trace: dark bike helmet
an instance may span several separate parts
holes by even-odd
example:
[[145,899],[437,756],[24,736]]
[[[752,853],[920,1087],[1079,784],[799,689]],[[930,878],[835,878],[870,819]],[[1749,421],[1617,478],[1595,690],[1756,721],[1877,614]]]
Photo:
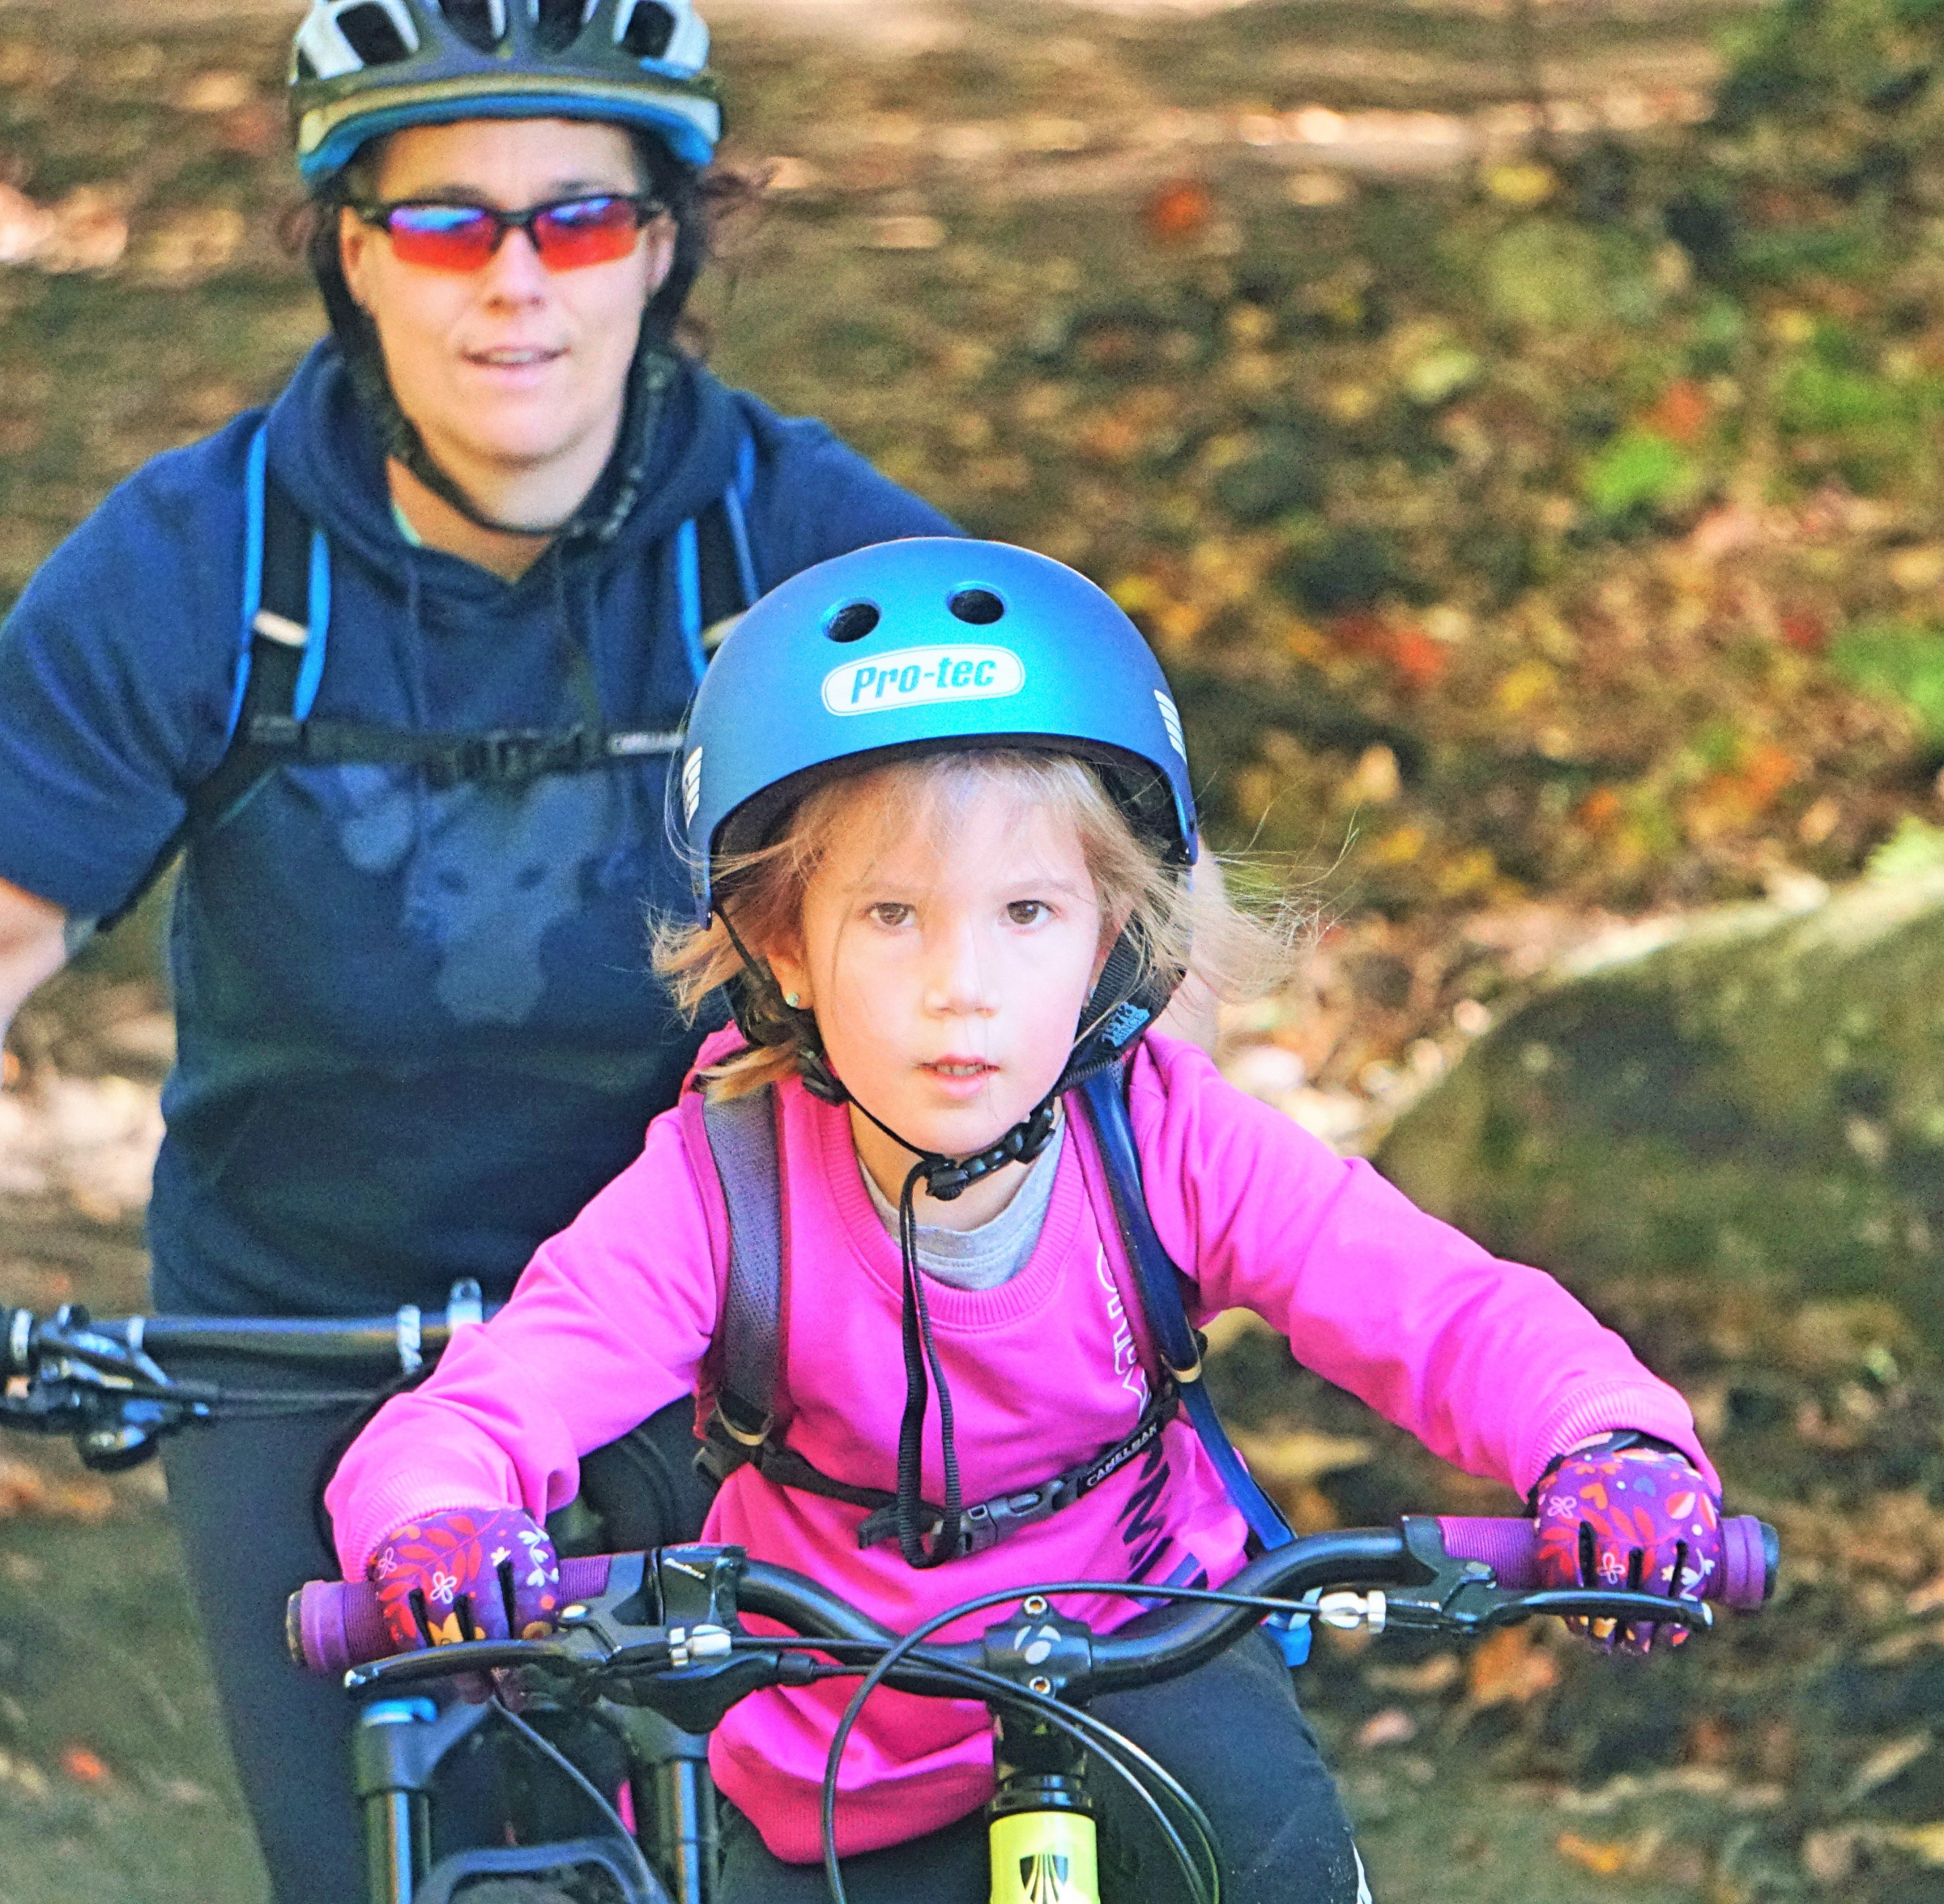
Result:
[[685,165],[707,166],[722,133],[721,108],[706,67],[709,30],[688,0],[314,0],[294,40],[290,100],[300,171],[311,185],[340,169],[366,140],[406,126],[481,117],[535,117],[595,119],[654,132]]
[[[1179,714],[1160,668],[1139,631],[1109,596],[1081,575],[1042,556],[1009,545],[935,537],[867,547],[798,573],[748,610],[717,652],[688,717],[680,777],[680,830],[687,845],[697,922],[716,909],[713,871],[718,858],[761,846],[805,794],[838,773],[882,762],[970,748],[1042,749],[1089,760],[1136,832],[1184,871],[1197,855],[1195,808]],[[991,1150],[970,1160],[936,1160],[932,1194],[946,1195],[1002,1163],[1031,1155],[1051,1131],[1052,1101],[1117,1058],[1159,1013],[1183,974],[1159,965],[1122,934],[1077,1026],[1073,1053],[1045,1104]],[[775,1042],[779,1029],[795,1037],[805,1084],[833,1100],[848,1095],[823,1059],[812,1016],[782,1001],[767,972],[745,952],[748,982],[737,1006],[739,1024],[752,1041]]]

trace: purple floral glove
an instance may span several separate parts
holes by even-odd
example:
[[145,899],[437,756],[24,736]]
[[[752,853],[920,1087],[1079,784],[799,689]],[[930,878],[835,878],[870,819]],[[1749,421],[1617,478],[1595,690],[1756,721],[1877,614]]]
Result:
[[[1627,1438],[1616,1434],[1565,1457],[1535,1489],[1539,1531],[1537,1556],[1540,1584],[1549,1588],[1607,1587],[1699,1599],[1722,1564],[1719,1504],[1685,1455],[1654,1445],[1612,1446]],[[1570,1622],[1609,1651],[1648,1651],[1658,1628],[1650,1624],[1636,1628],[1606,1619]],[[1685,1628],[1672,1626],[1667,1643],[1678,1646],[1687,1638]]]
[[399,1652],[473,1639],[538,1637],[552,1630],[561,1593],[557,1556],[547,1534],[521,1509],[448,1509],[394,1529],[368,1563],[367,1576],[376,1585],[388,1633]]

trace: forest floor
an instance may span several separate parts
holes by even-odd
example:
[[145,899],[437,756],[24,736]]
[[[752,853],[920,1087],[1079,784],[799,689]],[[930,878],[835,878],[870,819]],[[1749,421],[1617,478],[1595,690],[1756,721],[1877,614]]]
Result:
[[[1523,43],[1495,2],[1307,0],[1071,6],[739,2],[712,10],[735,113],[731,157],[770,179],[700,302],[718,368],[784,407],[816,414],[967,524],[1081,563],[1144,621],[1182,689],[1217,833],[1313,897],[1320,933],[1301,986],[1226,1027],[1230,1074],[1337,1144],[1362,1148],[1560,952],[1644,914],[1846,877],[1880,851],[1933,852],[1943,535],[1929,478],[1944,357],[1929,254],[1846,259],[1803,242],[1758,282],[1711,262],[1704,223],[1673,245],[1662,179],[1706,115],[1739,4],[1537,5]],[[1581,1291],[1691,1397],[1738,1508],[1782,1525],[1790,1561],[1780,1606],[1661,1659],[1597,1661],[1557,1632],[1507,1634],[1463,1656],[1397,1641],[1327,1646],[1305,1684],[1386,1904],[1944,1898],[1944,1382],[1898,1317],[1865,1306],[1762,1314],[1642,1267],[1635,1281]],[[274,391],[318,327],[314,299],[274,236],[290,196],[277,92],[288,6],[125,0],[91,9],[0,3],[0,595],[7,598],[115,479]],[[90,1476],[61,1444],[15,1442],[0,1464],[0,1903],[245,1904],[260,1885],[185,1609],[156,1469]],[[0,1304],[141,1306],[143,1206],[171,1037],[154,965],[154,907],[22,1014],[0,1099]],[[1446,1471],[1258,1334],[1235,1330],[1218,1366],[1234,1425],[1301,1525],[1361,1524],[1410,1508],[1495,1510],[1509,1497]],[[1827,229],[1812,191],[1771,189],[1761,241]]]

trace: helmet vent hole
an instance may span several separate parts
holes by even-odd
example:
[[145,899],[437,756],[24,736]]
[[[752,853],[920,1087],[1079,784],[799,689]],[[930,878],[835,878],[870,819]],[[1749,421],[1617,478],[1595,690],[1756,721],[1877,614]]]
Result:
[[486,53],[494,51],[504,31],[503,8],[493,0],[442,0],[441,10],[449,23],[462,39],[477,50]]
[[881,620],[880,610],[872,602],[859,600],[849,603],[836,611],[827,620],[825,631],[830,640],[841,643],[855,642],[871,633]]
[[335,24],[364,66],[384,66],[408,58],[411,50],[386,9],[373,0],[349,8],[337,15]]
[[628,17],[618,43],[627,53],[637,59],[659,59],[667,51],[678,24],[673,11],[654,0],[639,0]]
[[553,55],[564,52],[578,35],[585,22],[586,11],[581,0],[531,0],[535,42],[542,53]]
[[999,620],[1005,611],[1004,603],[995,593],[984,588],[970,587],[958,590],[950,597],[948,605],[952,614],[958,620],[973,625],[988,625]]

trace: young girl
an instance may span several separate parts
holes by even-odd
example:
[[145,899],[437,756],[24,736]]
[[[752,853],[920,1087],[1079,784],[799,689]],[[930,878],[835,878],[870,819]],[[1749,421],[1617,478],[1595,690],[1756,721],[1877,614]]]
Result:
[[[1148,1206],[1197,1317],[1246,1305],[1288,1335],[1300,1358],[1471,1472],[1542,1493],[1545,1550],[1556,1583],[1632,1577],[1663,1592],[1699,1592],[1718,1561],[1714,1480],[1682,1401],[1546,1275],[1497,1260],[1220,1078],[1199,1049],[1143,1029],[1190,965],[1220,984],[1268,944],[1187,874],[1197,842],[1177,711],[1139,633],[1104,594],[1056,563],[1006,546],[916,539],[858,552],[804,572],[751,610],[716,658],[690,718],[680,787],[699,901],[693,926],[662,935],[658,961],[692,1005],[727,984],[740,1025],[704,1046],[693,1093],[650,1127],[642,1156],[537,1254],[505,1310],[454,1341],[432,1380],[383,1409],[351,1450],[327,1493],[346,1575],[376,1579],[400,1646],[544,1625],[556,1606],[558,1573],[539,1520],[575,1496],[578,1458],[684,1392],[710,1394],[728,1255],[724,1201],[704,1132],[702,1103],[770,1090],[787,1260],[772,1444],[796,1457],[782,1485],[757,1460],[733,1467],[716,1497],[706,1536],[820,1578],[897,1630],[989,1589],[1061,1578],[1219,1583],[1243,1564],[1246,1531],[1195,1431],[1178,1417],[1102,1485],[992,1544],[968,1537],[978,1504],[1031,1489],[1123,1442],[1149,1409],[1157,1374],[1089,1126],[1062,1103],[1076,1073],[1128,1056],[1126,1086]],[[1179,1682],[1101,1702],[1098,1711],[1165,1761],[1213,1816],[1225,1851],[1225,1896],[1265,1901],[1367,1898],[1348,1826],[1274,1648],[1261,1637]],[[991,1749],[984,1708],[887,1693],[872,1700],[844,1761],[838,1830],[854,1898],[983,1900]],[[723,1896],[732,1904],[821,1897],[816,1798],[848,1682],[750,1697],[715,1732],[710,1763],[729,1801]],[[1110,1812],[1102,1846],[1123,1897],[1168,1894],[1167,1860]],[[1129,1600],[1099,1596],[1069,1609],[1105,1630],[1136,1615]]]

